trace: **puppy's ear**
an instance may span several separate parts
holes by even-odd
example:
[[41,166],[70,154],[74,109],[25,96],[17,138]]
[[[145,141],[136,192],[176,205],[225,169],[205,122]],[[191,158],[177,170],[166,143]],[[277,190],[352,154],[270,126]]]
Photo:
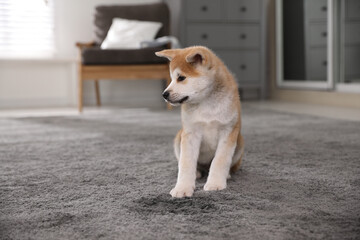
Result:
[[203,49],[199,49],[199,50],[191,52],[191,53],[186,56],[186,62],[187,62],[193,65],[200,65],[207,66],[209,63],[208,58],[208,54],[204,51],[201,50]]
[[178,50],[172,49],[165,49],[167,50],[158,51],[160,52],[155,52],[155,56],[156,55],[160,57],[164,57],[171,61],[175,56],[177,51]]
[[204,61],[205,60],[203,55],[201,53],[197,52],[193,53],[192,53],[186,56],[186,60],[188,63],[195,64],[202,64]]

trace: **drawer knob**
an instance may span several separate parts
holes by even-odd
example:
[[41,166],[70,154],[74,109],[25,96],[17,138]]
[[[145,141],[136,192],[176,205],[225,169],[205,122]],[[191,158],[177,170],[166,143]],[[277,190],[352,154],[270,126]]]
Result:
[[327,66],[327,61],[326,60],[322,62],[323,66]]
[[202,6],[201,10],[205,12],[208,10],[207,6],[203,5],[205,6]]
[[327,10],[327,6],[324,6],[320,9],[324,12],[328,11]]
[[246,39],[247,38],[246,34],[241,34],[240,37],[242,39]]
[[323,32],[322,35],[323,37],[327,37],[327,32]]
[[208,37],[208,35],[206,34],[202,34],[201,37],[203,39],[207,39]]
[[244,64],[241,64],[240,67],[241,70],[244,70],[248,67]]
[[241,12],[246,12],[247,8],[244,6],[243,5],[240,9]]

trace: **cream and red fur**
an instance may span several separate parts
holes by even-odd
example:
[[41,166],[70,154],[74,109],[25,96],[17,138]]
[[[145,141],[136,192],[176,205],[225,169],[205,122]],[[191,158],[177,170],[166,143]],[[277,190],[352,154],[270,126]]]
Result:
[[170,61],[170,73],[172,81],[163,93],[164,98],[173,105],[181,105],[182,128],[175,137],[174,144],[175,155],[178,160],[178,172],[177,183],[170,193],[172,197],[189,197],[193,195],[196,178],[201,176],[201,170],[205,169],[209,170],[207,181],[204,187],[204,191],[220,190],[225,189],[227,178],[240,167],[243,151],[244,142],[241,133],[241,108],[237,85],[232,75],[222,61],[208,48],[200,46],[196,46],[183,49],[173,49],[156,52],[156,56],[167,57]]

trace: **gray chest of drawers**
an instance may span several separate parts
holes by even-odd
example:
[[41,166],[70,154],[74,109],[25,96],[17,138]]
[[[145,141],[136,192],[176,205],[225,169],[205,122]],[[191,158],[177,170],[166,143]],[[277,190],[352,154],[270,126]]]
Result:
[[237,79],[239,88],[246,93],[247,89],[257,89],[258,97],[264,98],[266,94],[266,85],[265,76],[266,68],[265,59],[266,61],[265,50],[266,43],[265,36],[266,32],[265,24],[267,0],[184,0],[182,3],[182,12],[180,16],[182,20],[181,35],[182,44],[186,46],[199,45],[203,45],[208,47],[214,51],[226,64]]

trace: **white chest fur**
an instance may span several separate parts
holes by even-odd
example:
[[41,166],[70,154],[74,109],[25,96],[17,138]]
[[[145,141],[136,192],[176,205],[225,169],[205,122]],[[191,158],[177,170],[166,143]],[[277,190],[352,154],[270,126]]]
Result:
[[202,124],[208,126],[214,125],[218,124],[220,127],[228,125],[232,125],[236,122],[238,114],[232,106],[232,98],[227,96],[217,96],[219,97],[209,98],[206,100],[195,106],[190,106],[183,109],[182,114],[182,121],[184,128],[192,128],[198,124]]
[[212,160],[215,154],[220,138],[224,135],[229,133],[232,129],[237,120],[238,113],[234,109],[230,107],[230,99],[222,99],[223,104],[219,104],[215,99],[210,99],[210,100],[199,105],[195,107],[186,109],[182,112],[183,128],[185,132],[192,132],[197,134],[201,139],[200,153],[199,154],[198,163],[203,164],[209,164]]
[[221,133],[221,128],[218,122],[213,122],[208,124],[204,124],[201,128],[202,136],[200,150],[198,161],[199,164],[210,164],[210,163],[214,156],[218,145],[219,139],[219,137]]

